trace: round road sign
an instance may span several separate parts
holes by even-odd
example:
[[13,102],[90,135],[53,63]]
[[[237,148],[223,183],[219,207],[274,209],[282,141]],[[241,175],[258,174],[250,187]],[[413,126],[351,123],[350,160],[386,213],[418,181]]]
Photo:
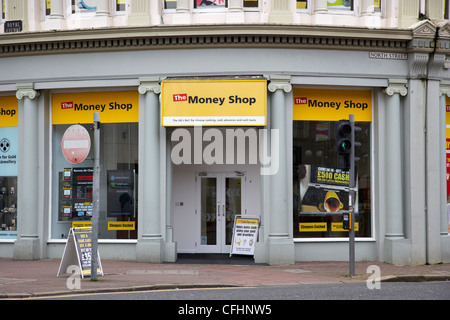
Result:
[[62,138],[62,151],[65,158],[70,162],[75,164],[83,162],[89,153],[91,145],[91,141],[89,133],[83,126],[79,125],[71,125],[65,132]]

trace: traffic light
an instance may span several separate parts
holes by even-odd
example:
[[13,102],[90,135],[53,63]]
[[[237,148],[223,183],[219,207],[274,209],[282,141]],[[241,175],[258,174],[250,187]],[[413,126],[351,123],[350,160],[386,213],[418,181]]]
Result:
[[350,158],[352,146],[352,141],[351,137],[352,133],[352,129],[351,124],[349,120],[341,120],[336,123],[335,133],[335,150],[338,155],[338,168],[348,171],[350,168]]

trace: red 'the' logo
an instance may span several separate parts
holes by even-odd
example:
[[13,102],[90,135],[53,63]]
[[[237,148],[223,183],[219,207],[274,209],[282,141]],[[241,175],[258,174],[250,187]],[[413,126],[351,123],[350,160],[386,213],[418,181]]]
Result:
[[298,98],[294,98],[294,103],[297,104],[307,104],[308,99],[306,98],[308,97],[302,97]]
[[61,102],[61,109],[69,109],[73,108],[73,101],[71,102]]
[[173,97],[173,101],[176,102],[183,101],[187,101],[187,94],[174,94]]

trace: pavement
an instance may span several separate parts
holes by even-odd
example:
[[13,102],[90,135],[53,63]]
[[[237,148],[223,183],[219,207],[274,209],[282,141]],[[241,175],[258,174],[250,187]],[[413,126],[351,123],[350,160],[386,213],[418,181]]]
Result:
[[[0,299],[22,299],[60,295],[104,292],[121,292],[128,291],[194,288],[233,287],[277,286],[299,284],[303,285],[325,283],[349,283],[370,281],[376,276],[380,275],[380,281],[450,281],[450,264],[420,265],[411,265],[401,266],[377,262],[355,262],[355,276],[349,276],[349,262],[298,262],[292,265],[282,265],[272,266],[264,264],[255,264],[251,258],[221,256],[221,258],[190,259],[186,258],[179,259],[174,263],[143,263],[127,260],[101,260],[104,274],[98,276],[98,281],[91,281],[89,277],[82,278],[77,283],[72,274],[64,274],[57,276],[61,259],[49,259],[30,261],[18,261],[6,258],[0,258]],[[380,270],[378,274],[371,270]]]

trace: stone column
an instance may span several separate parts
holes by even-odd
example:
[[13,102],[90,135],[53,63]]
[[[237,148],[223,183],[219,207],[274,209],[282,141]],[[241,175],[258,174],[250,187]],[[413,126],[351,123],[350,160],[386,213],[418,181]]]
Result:
[[271,140],[271,157],[274,158],[273,152],[278,150],[279,167],[277,171],[272,171],[270,177],[270,220],[268,246],[268,263],[272,265],[290,264],[294,264],[294,244],[289,232],[289,219],[292,219],[292,213],[288,212],[288,200],[292,198],[288,194],[288,183],[289,181],[287,173],[287,153],[292,151],[287,150],[287,141],[286,130],[287,126],[286,119],[286,105],[287,101],[286,96],[292,89],[290,82],[290,76],[279,75],[281,76],[271,76],[268,89],[272,94],[270,98],[271,116],[271,136],[278,133],[278,148],[274,148],[275,141]]
[[410,253],[410,246],[404,242],[403,217],[403,193],[402,160],[401,156],[402,152],[401,133],[402,124],[401,117],[401,100],[400,96],[406,96],[408,92],[406,85],[408,80],[398,79],[389,79],[389,86],[385,89],[386,97],[385,141],[383,142],[385,146],[385,184],[384,188],[386,203],[386,212],[385,253],[386,255],[385,260],[390,263],[397,263],[409,259]]
[[164,255],[164,243],[161,230],[161,215],[160,192],[161,188],[160,173],[160,113],[159,96],[161,89],[158,78],[140,78],[141,84],[138,89],[143,98],[144,104],[140,106],[140,118],[139,129],[142,130],[140,145],[141,150],[140,155],[140,184],[141,186],[139,194],[140,212],[140,221],[142,233],[139,235],[136,250],[136,260],[139,262],[145,262],[162,263]]
[[131,26],[138,25],[150,25],[151,23],[150,12],[150,1],[146,0],[133,0],[131,6],[131,12],[129,16],[128,17],[128,25],[133,25]]
[[110,0],[97,0],[97,3],[96,16],[109,17],[110,15]]
[[374,0],[361,0],[361,15],[370,15],[374,14]]
[[226,23],[244,23],[244,21],[243,0],[228,0],[228,10],[226,18]]
[[53,19],[64,19],[64,10],[63,1],[61,0],[51,0],[51,9],[50,18]]
[[277,0],[271,2],[271,9],[269,15],[269,23],[285,24],[289,24],[293,22],[293,15],[291,11],[290,4],[290,0]]
[[173,18],[173,23],[178,24],[190,24],[191,22],[190,0],[177,0],[176,13]]
[[398,14],[399,26],[401,28],[405,28],[419,21],[418,18],[419,18],[420,6],[420,1],[418,0],[399,0],[398,10],[399,10]]
[[327,0],[315,0],[314,3],[314,13],[327,13],[328,11],[327,4]]
[[39,143],[38,138],[38,102],[39,92],[34,90],[32,83],[17,84],[17,89],[16,96],[19,100],[23,100],[23,108],[20,110],[22,114],[18,119],[23,120],[19,124],[19,141],[20,141],[18,158],[19,164],[18,193],[18,238],[14,245],[14,259],[19,260],[37,260],[41,257],[38,228],[38,212],[37,208],[38,200],[39,176],[39,156],[40,151],[38,147]]

